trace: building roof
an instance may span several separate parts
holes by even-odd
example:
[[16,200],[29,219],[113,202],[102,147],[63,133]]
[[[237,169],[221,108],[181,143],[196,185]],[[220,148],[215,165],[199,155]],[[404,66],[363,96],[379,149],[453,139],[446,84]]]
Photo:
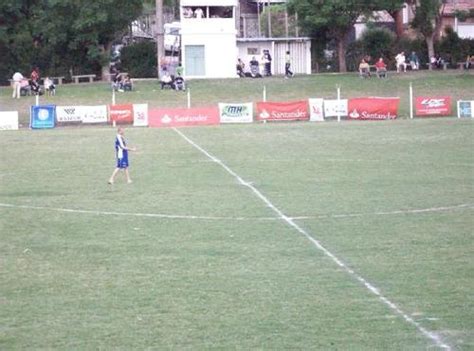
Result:
[[457,11],[465,11],[474,10],[474,0],[448,0],[445,6],[444,13],[446,15],[452,15]]

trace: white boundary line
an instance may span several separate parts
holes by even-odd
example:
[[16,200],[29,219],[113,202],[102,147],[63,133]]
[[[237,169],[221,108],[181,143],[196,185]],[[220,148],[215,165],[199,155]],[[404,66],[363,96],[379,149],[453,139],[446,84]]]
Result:
[[68,213],[90,214],[95,215],[125,216],[143,217],[167,219],[179,219],[202,220],[229,220],[242,221],[246,220],[269,221],[279,220],[274,217],[257,217],[253,218],[249,217],[229,217],[207,216],[185,215],[174,215],[154,213],[137,213],[123,212],[107,211],[85,210],[77,209],[59,208],[25,205],[19,205],[0,203],[0,207],[7,208],[26,209],[39,210],[54,211]]
[[179,130],[173,127],[173,130],[195,148],[226,170],[231,175],[237,179],[240,184],[247,187],[271,209],[276,213],[279,218],[291,227],[304,236],[313,243],[315,247],[321,251],[340,267],[346,271],[351,276],[357,280],[371,292],[379,298],[379,300],[389,307],[394,312],[400,316],[408,323],[412,325],[427,338],[436,344],[436,346],[451,351],[451,347],[443,341],[442,337],[436,333],[425,328],[403,311],[394,303],[387,298],[380,292],[378,288],[370,283],[364,278],[349,267],[340,259],[323,246],[318,240],[314,238],[305,230],[295,223],[293,219],[287,216],[256,188],[251,183],[244,180],[236,173],[219,159],[212,155],[185,135]]
[[[227,220],[240,221],[278,221],[282,218],[274,217],[242,217],[209,216],[187,215],[178,215],[158,213],[123,212],[111,211],[91,210],[64,208],[60,208],[40,206],[0,203],[0,208],[9,208],[53,211],[66,213],[89,214],[93,215],[118,216],[143,217],[153,218],[170,219],[197,220],[208,220],[223,221]],[[403,210],[399,210],[387,212],[365,213],[341,214],[334,214],[311,216],[286,216],[292,220],[333,219],[344,218],[349,218],[369,216],[409,214],[452,211],[466,209],[474,209],[474,204],[463,204],[459,205],[423,209]]]

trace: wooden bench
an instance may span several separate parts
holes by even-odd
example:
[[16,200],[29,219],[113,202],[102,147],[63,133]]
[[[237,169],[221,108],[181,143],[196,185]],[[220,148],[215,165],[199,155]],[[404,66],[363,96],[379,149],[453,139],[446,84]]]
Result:
[[[447,70],[447,68],[449,63],[447,62],[443,62],[443,70]],[[432,70],[433,68],[432,64],[430,63],[426,63],[426,66],[427,64],[429,70]]]
[[97,76],[94,74],[91,74],[87,75],[72,75],[72,79],[73,79],[75,84],[78,84],[80,81],[80,79],[84,79],[87,78],[89,79],[89,83],[92,83],[95,77]]
[[49,77],[55,84],[57,80],[57,84],[59,85],[62,85],[63,84],[63,80],[66,78],[63,76],[59,76],[61,77]]
[[[107,81],[111,81],[113,76],[115,76],[115,74],[113,73],[107,73],[103,75],[107,78]],[[128,72],[120,72],[120,74],[123,76],[121,77],[126,76],[128,75]]]

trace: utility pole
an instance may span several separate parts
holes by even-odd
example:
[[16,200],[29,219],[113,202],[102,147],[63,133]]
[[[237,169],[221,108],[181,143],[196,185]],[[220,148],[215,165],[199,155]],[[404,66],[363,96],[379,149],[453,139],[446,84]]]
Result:
[[157,77],[159,77],[160,71],[160,64],[162,59],[165,55],[164,48],[164,35],[163,12],[163,0],[156,0],[156,32],[157,54]]

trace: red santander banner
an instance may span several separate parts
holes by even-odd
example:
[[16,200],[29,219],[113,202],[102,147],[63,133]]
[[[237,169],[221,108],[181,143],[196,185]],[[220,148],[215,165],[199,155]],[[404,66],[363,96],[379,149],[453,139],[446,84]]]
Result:
[[367,98],[357,98],[349,99],[348,104],[348,119],[369,120],[381,120],[394,119],[397,117],[400,98],[369,97]]
[[208,125],[216,125],[220,123],[219,109],[216,107],[210,107],[206,108],[193,108],[189,109],[185,108],[161,109],[155,109],[149,110],[149,127],[180,127],[185,126]]
[[452,113],[452,106],[451,97],[447,96],[442,97],[416,97],[415,102],[415,114],[418,116],[450,116]]
[[114,122],[114,121],[118,124],[132,124],[134,120],[133,104],[127,104],[125,105],[110,105],[109,108],[109,118],[110,122]]
[[262,121],[281,121],[304,120],[309,120],[308,100],[301,100],[303,101],[283,102],[257,102],[257,120]]

